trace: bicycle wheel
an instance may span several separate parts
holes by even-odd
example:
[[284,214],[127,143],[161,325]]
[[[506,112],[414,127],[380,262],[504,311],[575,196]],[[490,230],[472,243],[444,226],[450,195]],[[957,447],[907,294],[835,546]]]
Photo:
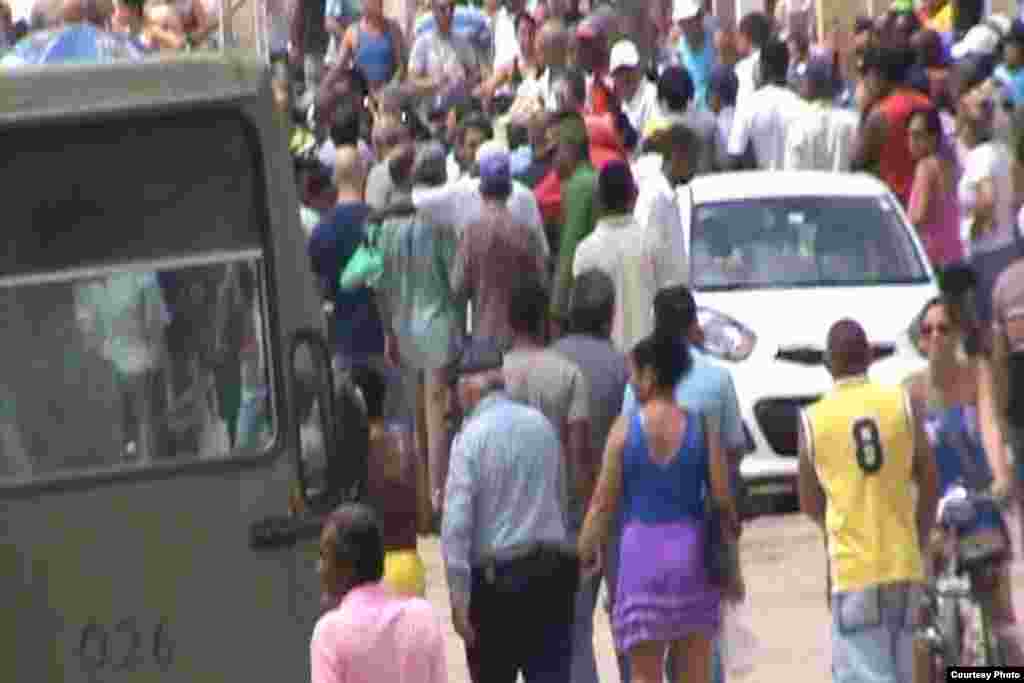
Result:
[[1005,662],[1005,655],[1003,643],[993,629],[991,616],[985,605],[978,602],[978,609],[980,620],[980,645],[979,649],[980,659],[975,665],[982,666],[1003,666]]
[[958,599],[944,598],[939,601],[937,609],[937,618],[942,640],[942,646],[941,653],[945,666],[956,666],[961,664],[963,649],[963,627]]

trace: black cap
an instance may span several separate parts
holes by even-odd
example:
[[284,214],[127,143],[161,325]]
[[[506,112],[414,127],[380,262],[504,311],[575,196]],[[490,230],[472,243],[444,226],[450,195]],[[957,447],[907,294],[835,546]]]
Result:
[[1012,22],[1010,29],[1005,39],[1009,42],[1020,44],[1024,44],[1024,20],[1018,18]]
[[503,350],[497,343],[489,339],[470,340],[463,348],[455,365],[455,375],[459,376],[479,373],[501,369],[503,365]]

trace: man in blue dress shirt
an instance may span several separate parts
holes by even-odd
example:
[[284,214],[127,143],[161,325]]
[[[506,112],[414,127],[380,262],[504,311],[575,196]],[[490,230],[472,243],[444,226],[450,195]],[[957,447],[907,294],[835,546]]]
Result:
[[442,543],[455,629],[465,642],[470,673],[474,683],[513,683],[520,672],[527,683],[564,683],[570,679],[575,595],[579,581],[579,565],[567,534],[559,437],[553,425],[539,410],[511,400],[504,394],[503,354],[490,340],[471,341],[458,360],[454,390],[465,418],[452,446],[444,504]]

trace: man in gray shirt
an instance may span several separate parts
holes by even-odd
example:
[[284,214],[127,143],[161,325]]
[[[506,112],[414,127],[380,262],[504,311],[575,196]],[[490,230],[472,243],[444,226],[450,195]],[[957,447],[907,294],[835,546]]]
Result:
[[472,45],[464,38],[453,31],[456,0],[431,0],[431,8],[436,28],[417,37],[411,51],[409,61],[409,79],[413,91],[420,102],[419,111],[424,124],[430,125],[430,112],[439,104],[457,102],[469,95],[481,81],[481,71],[478,56]]
[[[598,270],[587,270],[575,278],[570,301],[570,333],[551,347],[577,365],[586,380],[590,431],[590,452],[595,472],[600,466],[600,458],[611,427],[620,412],[628,379],[628,371],[625,358],[613,345],[610,338],[615,302],[615,285],[608,275]],[[597,683],[598,679],[593,649],[593,615],[601,579],[599,574],[583,578],[577,596],[574,633],[572,683]],[[577,538],[582,525],[586,501],[570,509],[569,521],[571,534]]]
[[505,396],[501,352],[491,341],[470,342],[459,358],[454,392],[466,418],[453,443],[442,524],[442,544],[456,632],[463,638],[472,679],[477,683],[514,680],[520,672],[528,683],[569,681],[572,655],[571,637],[574,601],[579,579],[579,565],[569,540],[561,500],[561,450],[557,433],[542,413]]

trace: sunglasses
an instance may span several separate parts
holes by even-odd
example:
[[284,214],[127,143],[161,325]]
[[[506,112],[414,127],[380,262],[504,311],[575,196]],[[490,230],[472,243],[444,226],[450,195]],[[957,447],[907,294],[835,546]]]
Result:
[[945,324],[932,325],[927,323],[923,323],[920,328],[921,335],[925,337],[931,336],[933,332],[942,335],[947,335],[950,331],[950,327]]

